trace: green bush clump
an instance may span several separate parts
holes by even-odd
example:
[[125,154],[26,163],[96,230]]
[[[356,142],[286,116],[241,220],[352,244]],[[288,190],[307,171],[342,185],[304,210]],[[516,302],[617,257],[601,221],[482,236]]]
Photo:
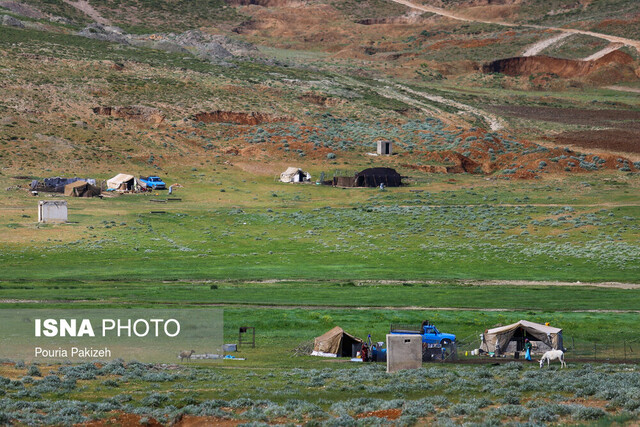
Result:
[[27,371],[26,375],[31,376],[41,377],[42,375],[40,369],[35,365],[30,365]]

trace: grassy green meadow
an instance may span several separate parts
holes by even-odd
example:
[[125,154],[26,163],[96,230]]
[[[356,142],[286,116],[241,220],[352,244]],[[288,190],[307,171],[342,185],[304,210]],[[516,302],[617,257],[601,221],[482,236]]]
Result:
[[[92,20],[69,2],[53,0],[24,0],[44,13],[41,18],[22,18],[13,3],[0,7],[0,66],[0,310],[35,308],[219,308],[223,310],[225,343],[236,343],[240,326],[256,327],[256,348],[242,347],[233,355],[244,360],[202,361],[157,365],[128,360],[25,364],[23,360],[0,359],[0,425],[173,425],[442,426],[637,425],[640,415],[640,158],[633,143],[638,109],[638,51],[623,47],[625,64],[611,65],[595,77],[560,78],[554,72],[517,76],[482,72],[483,62],[520,55],[533,44],[558,32],[518,25],[555,25],[633,37],[639,34],[636,4],[629,0],[490,2],[447,1],[426,3],[515,24],[509,27],[488,23],[455,21],[431,14],[413,15],[402,5],[384,0],[340,0],[305,2],[283,0],[191,1],[111,0],[86,2],[107,20],[162,50],[86,38],[76,34]],[[337,325],[356,336],[383,342],[391,324],[420,324],[425,318],[458,337],[458,361],[426,364],[420,369],[387,374],[383,363],[366,364],[308,356],[313,339]],[[483,331],[523,319],[563,328],[568,370],[515,360],[471,357]],[[80,176],[106,180],[119,173],[161,176],[167,184],[180,183],[170,197],[165,190],[88,199],[28,191],[30,180],[56,176]],[[395,167],[406,184],[398,188],[338,188],[315,184],[316,179],[348,175],[369,167]],[[225,50],[215,44],[181,47],[168,41],[195,27],[205,34],[225,35],[230,47],[254,42],[258,50],[220,60],[197,50]],[[579,60],[608,46],[608,40],[576,34],[541,53]],[[559,143],[561,135],[616,130],[622,152],[605,144]],[[68,223],[37,223],[38,200],[67,200]],[[290,165],[311,172],[313,184],[283,184],[277,178]],[[393,156],[371,156],[378,138],[394,141]],[[129,107],[154,114],[103,115],[111,107]],[[21,19],[25,28],[10,27],[11,18]],[[464,164],[465,174],[446,169]]]

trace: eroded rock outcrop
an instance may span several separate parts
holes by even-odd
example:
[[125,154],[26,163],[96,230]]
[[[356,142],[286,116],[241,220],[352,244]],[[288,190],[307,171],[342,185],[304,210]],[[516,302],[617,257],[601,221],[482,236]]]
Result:
[[583,77],[593,73],[607,66],[615,66],[615,68],[628,68],[630,73],[635,74],[633,64],[634,60],[631,56],[623,52],[616,51],[608,54],[596,60],[587,61],[557,58],[545,56],[516,57],[497,60],[483,65],[482,71],[486,73],[496,72],[511,76],[519,76],[536,74],[541,73],[550,74],[554,74],[560,77],[567,78]]
[[167,116],[159,110],[151,107],[137,105],[133,105],[131,106],[102,106],[93,108],[93,112],[98,115],[110,116],[143,122],[158,124],[163,122]]

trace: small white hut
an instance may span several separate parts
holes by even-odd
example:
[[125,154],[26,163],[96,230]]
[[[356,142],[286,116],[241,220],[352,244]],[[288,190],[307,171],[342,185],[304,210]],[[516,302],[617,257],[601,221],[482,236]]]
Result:
[[378,140],[377,143],[377,154],[380,155],[391,155],[392,153],[392,142],[387,140]]
[[67,201],[39,201],[38,210],[38,221],[41,223],[63,223],[67,222],[68,212],[67,205]]

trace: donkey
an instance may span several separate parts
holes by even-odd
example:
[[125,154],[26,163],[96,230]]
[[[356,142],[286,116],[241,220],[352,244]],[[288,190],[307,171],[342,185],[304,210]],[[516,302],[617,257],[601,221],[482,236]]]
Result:
[[561,364],[561,368],[566,366],[566,364],[564,358],[564,352],[561,350],[551,350],[544,353],[539,363],[540,363],[540,368],[542,368],[544,364],[545,360],[547,362],[547,366],[549,366],[551,360],[552,361],[557,359],[559,360]]
[[190,360],[192,355],[195,353],[195,350],[190,350],[192,351],[184,351],[180,352],[179,356],[181,359],[181,361],[184,361],[184,359]]

